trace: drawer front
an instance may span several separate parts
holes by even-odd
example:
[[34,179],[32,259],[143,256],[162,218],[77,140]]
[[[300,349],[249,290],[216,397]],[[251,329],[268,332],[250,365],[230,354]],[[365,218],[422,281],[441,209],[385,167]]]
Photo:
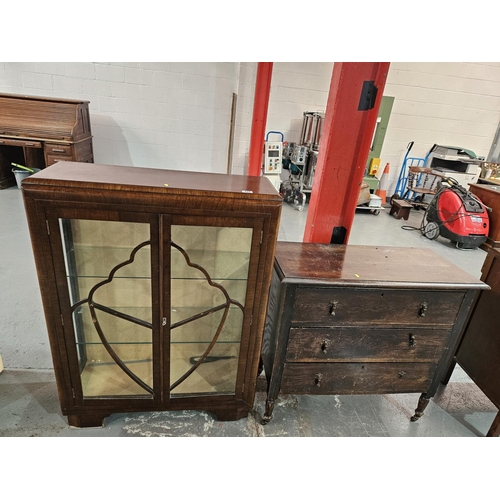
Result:
[[392,325],[413,325],[417,326],[434,325],[450,326],[454,324],[463,299],[464,293],[459,291],[424,291],[383,289],[371,290],[332,288],[297,288],[292,319],[292,325],[307,325],[328,326],[365,324],[385,326]]
[[431,363],[285,363],[281,387],[281,392],[285,394],[373,394],[415,392],[426,392],[431,382],[436,365]]
[[48,166],[52,165],[58,161],[73,161],[73,157],[71,156],[50,155],[49,155],[46,155],[46,165]]
[[73,156],[72,145],[64,144],[53,144],[45,143],[45,147],[44,150],[47,155],[58,156],[62,155],[63,156]]
[[367,327],[352,328],[291,328],[286,356],[286,361],[297,362],[342,362],[348,360],[354,362],[391,362],[395,360],[402,362],[433,362],[438,363],[447,345],[451,330],[419,329],[371,329]]
[[15,139],[4,139],[0,138],[0,145],[2,145],[24,147],[40,148],[42,147],[42,143],[37,141],[21,140]]

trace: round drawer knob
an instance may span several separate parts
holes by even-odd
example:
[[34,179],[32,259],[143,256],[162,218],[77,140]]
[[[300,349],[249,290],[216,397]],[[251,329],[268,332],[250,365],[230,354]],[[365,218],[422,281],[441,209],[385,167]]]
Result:
[[338,301],[333,301],[329,303],[330,307],[330,314],[331,316],[335,316],[335,312],[338,304]]
[[328,339],[324,339],[321,344],[321,351],[325,354],[327,354],[328,349],[330,346],[330,340]]

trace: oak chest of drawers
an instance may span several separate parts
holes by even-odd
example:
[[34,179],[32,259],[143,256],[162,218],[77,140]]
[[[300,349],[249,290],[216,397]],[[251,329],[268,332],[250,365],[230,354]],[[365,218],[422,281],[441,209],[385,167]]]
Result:
[[271,419],[274,406],[279,394],[336,394],[422,393],[412,421],[420,417],[450,364],[464,322],[477,291],[488,286],[428,249],[278,242],[268,309],[262,356],[268,386],[264,424]]

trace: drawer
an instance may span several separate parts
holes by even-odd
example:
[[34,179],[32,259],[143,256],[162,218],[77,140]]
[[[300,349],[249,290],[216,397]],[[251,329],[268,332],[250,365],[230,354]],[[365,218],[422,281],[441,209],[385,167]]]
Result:
[[44,150],[47,155],[58,156],[62,155],[63,156],[73,156],[73,152],[72,145],[64,144],[51,144],[45,143],[45,147]]
[[436,363],[286,363],[284,367],[281,389],[281,393],[286,394],[370,394],[420,392],[426,392],[431,382],[436,367]]
[[42,143],[37,141],[23,140],[17,139],[4,139],[0,138],[0,145],[2,145],[24,147],[40,148],[42,147]]
[[73,157],[71,156],[48,155],[47,155],[46,156],[46,166],[48,166],[52,165],[58,161],[73,161]]
[[365,324],[385,326],[394,325],[413,325],[417,326],[432,325],[450,326],[454,324],[463,299],[464,293],[459,291],[428,291],[422,290],[366,289],[312,288],[305,287],[297,289],[293,310],[292,325],[310,325],[325,326],[348,325],[361,325]]
[[293,362],[342,362],[347,360],[351,362],[391,362],[395,360],[399,362],[438,362],[446,348],[451,330],[440,329],[371,329],[367,326],[357,328],[290,328],[286,360]]

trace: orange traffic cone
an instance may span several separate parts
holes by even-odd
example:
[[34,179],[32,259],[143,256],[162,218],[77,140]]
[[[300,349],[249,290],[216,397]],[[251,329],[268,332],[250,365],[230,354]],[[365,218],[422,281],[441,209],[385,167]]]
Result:
[[389,183],[389,181],[390,163],[386,163],[384,170],[379,183],[379,187],[377,189],[375,193],[378,196],[382,199],[382,204],[386,204],[387,202],[387,191]]

